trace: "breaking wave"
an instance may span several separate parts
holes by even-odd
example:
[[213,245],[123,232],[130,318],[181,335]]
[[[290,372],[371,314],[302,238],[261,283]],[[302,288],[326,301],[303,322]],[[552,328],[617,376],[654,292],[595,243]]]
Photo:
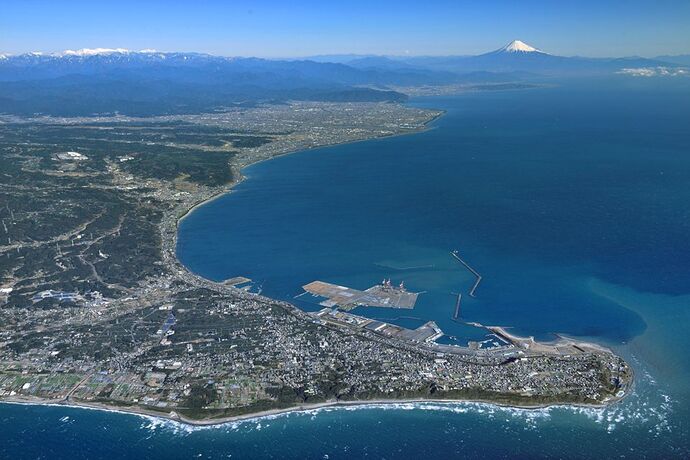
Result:
[[557,405],[541,408],[521,408],[504,406],[481,402],[432,402],[364,403],[355,405],[326,407],[261,416],[249,419],[204,426],[191,425],[176,421],[146,416],[141,428],[153,431],[170,430],[178,434],[188,434],[199,430],[250,431],[259,431],[269,427],[274,420],[306,417],[314,421],[328,414],[333,415],[357,411],[432,411],[483,417],[500,422],[508,423],[514,428],[529,430],[539,429],[555,420],[573,417],[592,422],[593,426],[598,426],[610,433],[615,431],[622,425],[647,428],[648,432],[656,436],[664,432],[672,432],[672,427],[669,421],[669,415],[673,410],[674,401],[647,371],[638,372],[636,384],[632,392],[621,402],[605,407],[591,407],[564,405]]

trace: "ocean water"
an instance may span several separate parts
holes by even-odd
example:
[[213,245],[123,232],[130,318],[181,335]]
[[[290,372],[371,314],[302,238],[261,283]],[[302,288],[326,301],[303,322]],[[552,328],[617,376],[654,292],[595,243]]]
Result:
[[[318,299],[298,295],[306,282],[321,280],[364,289],[387,277],[422,293],[414,311],[360,308],[354,312],[412,327],[432,319],[447,333],[446,342],[460,343],[484,337],[484,331],[452,322],[456,293],[463,292],[462,319],[512,327],[515,332],[549,340],[556,333],[586,338],[612,347],[630,361],[636,372],[635,391],[620,404],[600,410],[559,407],[534,411],[501,408],[479,404],[402,404],[398,406],[323,410],[200,429],[135,416],[77,409],[10,405],[0,405],[0,457],[89,458],[106,457],[301,458],[418,458],[422,455],[503,458],[565,457],[683,458],[690,456],[690,361],[686,357],[685,332],[690,323],[690,82],[682,79],[622,79],[605,81],[567,82],[547,88],[418,99],[410,105],[445,109],[447,113],[423,133],[300,152],[248,167],[244,172],[248,178],[235,191],[195,210],[180,226],[178,256],[192,270],[216,281],[238,275],[251,277],[264,294],[294,302],[306,310],[319,310]],[[473,299],[467,295],[475,278],[448,254],[454,249],[484,277]]]

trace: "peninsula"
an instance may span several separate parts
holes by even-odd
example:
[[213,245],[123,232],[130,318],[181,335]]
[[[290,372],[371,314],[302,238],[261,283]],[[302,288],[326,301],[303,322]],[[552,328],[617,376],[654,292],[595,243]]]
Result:
[[241,272],[232,283],[216,283],[189,272],[175,257],[177,224],[194,207],[228,191],[241,180],[242,167],[280,155],[309,148],[417,132],[442,113],[387,103],[295,103],[238,108],[210,114],[151,117],[0,118],[0,401],[68,404],[128,411],[205,424],[280,412],[336,405],[403,401],[471,400],[530,407],[554,404],[604,405],[624,397],[633,381],[629,364],[604,347],[566,339],[547,344],[512,335],[501,328],[488,328],[503,344],[490,349],[441,345],[433,340],[441,331],[431,322],[409,333],[396,326],[370,320],[329,307],[314,315],[289,304],[240,289]]

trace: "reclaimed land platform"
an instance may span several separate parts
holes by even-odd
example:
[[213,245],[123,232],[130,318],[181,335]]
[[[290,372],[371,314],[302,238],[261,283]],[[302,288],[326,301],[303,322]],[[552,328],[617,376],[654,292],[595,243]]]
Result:
[[303,286],[305,291],[317,296],[327,298],[319,304],[328,307],[338,306],[346,309],[350,309],[359,306],[364,306],[407,309],[413,309],[415,305],[419,293],[409,292],[403,288],[390,286],[378,285],[369,288],[363,291],[320,281],[315,281]]
[[238,276],[236,277],[230,278],[224,281],[223,284],[230,286],[235,286],[251,282],[252,280],[248,278],[242,276]]

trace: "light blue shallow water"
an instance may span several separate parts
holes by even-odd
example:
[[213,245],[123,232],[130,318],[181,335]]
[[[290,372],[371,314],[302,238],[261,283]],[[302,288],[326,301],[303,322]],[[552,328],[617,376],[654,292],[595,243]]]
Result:
[[[446,109],[447,113],[425,133],[302,152],[246,168],[247,179],[232,193],[198,209],[181,224],[178,249],[181,260],[193,270],[214,280],[246,275],[263,285],[264,294],[291,301],[302,284],[318,279],[364,289],[387,276],[423,293],[414,312],[359,308],[355,312],[411,326],[432,319],[459,342],[480,336],[480,331],[453,323],[454,292],[468,292],[474,278],[448,254],[455,248],[484,277],[474,300],[465,295],[462,314],[466,320],[513,326],[517,332],[549,339],[553,332],[585,337],[613,346],[632,362],[638,374],[634,394],[620,404],[606,410],[559,409],[520,411],[475,404],[404,406],[396,410],[373,408],[290,415],[192,432],[172,423],[156,423],[133,416],[60,408],[0,406],[1,453],[70,457],[77,442],[84,457],[165,455],[184,458],[198,453],[210,458],[254,456],[308,458],[360,456],[407,458],[461,454],[470,457],[687,457],[690,416],[690,366],[684,352],[686,327],[690,324],[690,88],[684,80],[620,80],[511,92],[484,93],[413,101],[414,105]],[[305,296],[293,301],[313,311],[318,301]],[[36,444],[33,433],[38,432],[44,442]]]

